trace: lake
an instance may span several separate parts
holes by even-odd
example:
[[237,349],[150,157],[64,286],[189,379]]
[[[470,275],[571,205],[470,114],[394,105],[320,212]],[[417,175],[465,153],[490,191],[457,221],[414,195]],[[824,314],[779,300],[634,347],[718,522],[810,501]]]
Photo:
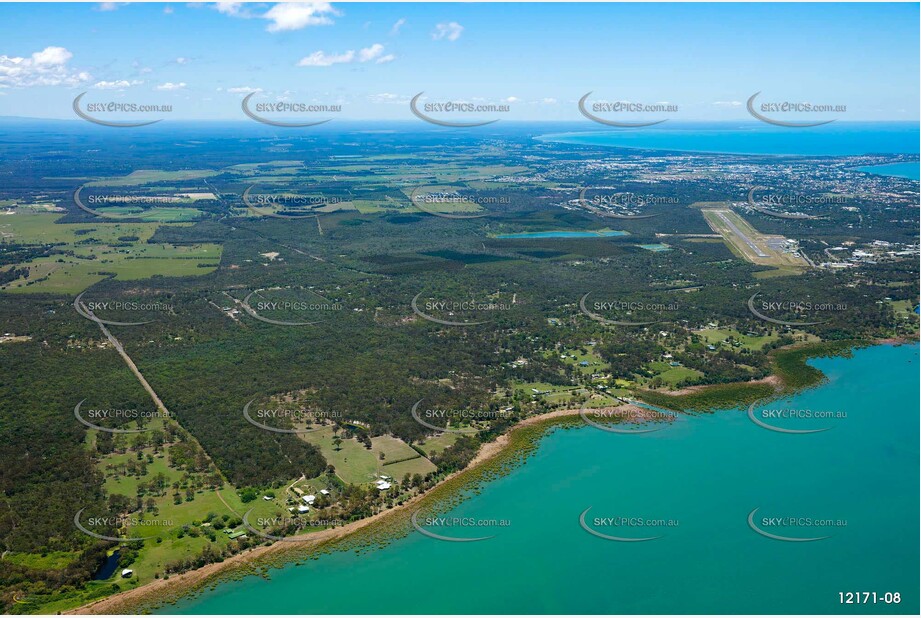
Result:
[[[479,542],[444,542],[414,532],[370,553],[341,552],[271,571],[270,579],[249,576],[159,610],[170,613],[228,614],[247,613],[518,613],[701,613],[917,613],[919,608],[918,523],[919,445],[919,347],[881,345],[855,351],[853,357],[813,360],[829,379],[828,383],[767,407],[845,413],[847,418],[769,421],[785,428],[832,428],[819,434],[791,435],[759,428],[743,409],[684,418],[652,433],[621,436],[590,427],[552,431],[522,467],[482,486],[481,491],[447,513],[451,516],[509,521],[510,526],[466,529],[429,528],[449,537],[496,535]],[[900,605],[839,605],[839,591],[900,592]],[[595,517],[670,520],[678,525],[667,527],[612,527],[594,523]],[[580,527],[580,514],[591,506],[587,525],[600,533],[630,537],[662,536],[648,542],[618,542],[597,537]],[[756,526],[775,535],[801,538],[828,537],[814,542],[783,542],[758,534],[749,526],[748,515],[757,508]],[[833,521],[839,525],[770,527],[775,517]]]
[[527,232],[503,234],[497,235],[496,238],[503,239],[524,239],[547,238],[588,238],[607,237],[624,236],[629,234],[625,231],[544,231],[542,232]]
[[836,122],[818,127],[797,129],[776,127],[756,122],[740,123],[670,123],[642,129],[620,129],[598,130],[589,123],[584,132],[557,133],[535,137],[540,141],[581,145],[712,153],[774,155],[810,155],[833,156],[875,154],[915,154],[919,152],[919,126],[917,122]]

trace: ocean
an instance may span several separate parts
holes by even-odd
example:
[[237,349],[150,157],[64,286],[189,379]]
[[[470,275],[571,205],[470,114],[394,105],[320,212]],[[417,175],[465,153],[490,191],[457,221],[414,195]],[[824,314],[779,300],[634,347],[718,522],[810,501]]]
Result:
[[[554,430],[544,437],[535,453],[512,473],[489,482],[444,515],[476,525],[460,526],[431,525],[425,529],[453,537],[494,536],[478,542],[446,542],[413,532],[385,547],[362,554],[341,552],[271,570],[269,579],[249,575],[159,609],[165,613],[434,613],[702,613],[919,613],[918,521],[919,447],[919,346],[882,345],[856,350],[852,357],[811,360],[829,379],[824,384],[763,408],[832,413],[833,419],[768,418],[769,423],[784,428],[830,428],[824,432],[794,435],[767,430],[753,423],[746,408],[689,416],[652,433],[620,436],[591,427]],[[840,592],[877,592],[878,603],[842,605]],[[580,525],[580,515],[588,508],[586,526],[605,535],[636,538],[661,537],[645,542],[616,542],[591,534]],[[748,519],[754,509],[753,526],[767,533],[792,538],[828,538],[812,541],[780,541],[754,531]],[[899,593],[899,603],[883,603],[885,593]]]
[[908,122],[837,122],[813,128],[782,128],[756,122],[741,123],[671,123],[640,129],[618,129],[598,130],[592,126],[587,126],[584,132],[556,133],[537,136],[535,139],[546,142],[656,150],[737,154],[833,156],[879,154],[917,154],[919,150],[919,124]]

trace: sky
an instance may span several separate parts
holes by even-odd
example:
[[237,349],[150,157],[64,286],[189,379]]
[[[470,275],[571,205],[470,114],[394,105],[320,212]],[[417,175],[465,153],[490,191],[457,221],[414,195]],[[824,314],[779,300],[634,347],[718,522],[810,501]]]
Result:
[[[126,3],[0,4],[0,116],[76,119],[72,100],[86,91],[80,105],[117,103],[168,106],[170,119],[246,120],[240,101],[251,92],[250,110],[259,102],[341,106],[341,111],[260,114],[275,119],[414,120],[409,101],[423,91],[419,104],[446,102],[508,106],[492,113],[428,114],[446,120],[492,119],[565,121],[585,120],[576,103],[590,91],[588,103],[624,101],[670,108],[618,117],[687,120],[751,120],[745,101],[759,91],[758,104],[787,101],[839,106],[832,116],[844,120],[919,120],[919,4],[618,4],[302,3]],[[110,119],[166,117],[163,108],[156,113],[109,114]]]

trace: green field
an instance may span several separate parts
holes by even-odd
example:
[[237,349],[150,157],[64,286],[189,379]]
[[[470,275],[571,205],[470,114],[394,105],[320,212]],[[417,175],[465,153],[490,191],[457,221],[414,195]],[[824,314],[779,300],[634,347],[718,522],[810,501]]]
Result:
[[155,275],[179,277],[203,275],[213,271],[220,263],[223,246],[216,244],[175,245],[147,243],[161,224],[153,223],[100,222],[68,224],[56,223],[61,216],[57,214],[30,214],[18,213],[0,219],[0,247],[4,242],[28,245],[59,245],[61,250],[70,251],[73,255],[58,254],[4,267],[2,269],[29,267],[28,277],[15,280],[1,287],[2,291],[10,293],[55,293],[75,295],[109,276],[101,273],[115,273],[116,279],[129,280],[145,279]]
[[[372,446],[370,450],[355,439],[343,439],[337,451],[333,442],[333,427],[327,426],[317,431],[304,434],[300,434],[302,438],[319,447],[326,460],[335,467],[337,476],[346,483],[359,484],[372,482],[383,474],[398,480],[406,473],[414,474],[418,472],[424,475],[437,469],[428,459],[421,456],[402,440],[391,436],[378,436],[371,439]],[[384,453],[384,460],[380,459],[380,453]]]
[[173,171],[151,170],[137,170],[126,176],[101,178],[90,182],[85,185],[91,187],[103,186],[107,187],[126,186],[137,186],[155,182],[178,181],[177,182],[206,178],[218,175],[220,172],[209,170],[183,170]]

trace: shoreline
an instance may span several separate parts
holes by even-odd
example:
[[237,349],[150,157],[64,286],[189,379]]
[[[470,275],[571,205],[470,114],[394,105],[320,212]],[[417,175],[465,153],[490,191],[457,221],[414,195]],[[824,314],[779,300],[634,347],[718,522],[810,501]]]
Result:
[[[526,418],[511,427],[492,441],[482,444],[473,459],[462,469],[451,473],[426,492],[412,497],[403,504],[342,526],[313,533],[298,541],[290,540],[274,542],[270,545],[261,545],[232,556],[221,562],[214,563],[164,579],[153,580],[136,588],[118,593],[60,613],[66,615],[119,614],[136,613],[130,610],[151,599],[162,598],[185,589],[191,590],[222,571],[284,551],[293,547],[304,549],[340,540],[383,520],[405,511],[419,503],[439,488],[462,475],[467,475],[505,452],[511,442],[511,434],[521,429],[554,420],[579,417],[580,409],[564,409]],[[631,419],[644,420],[647,412],[641,408],[628,404],[622,407],[632,412]]]
[[[563,419],[579,419],[581,409],[563,409],[525,418],[491,441],[482,444],[474,457],[463,469],[450,473],[426,492],[412,497],[401,505],[339,527],[326,529],[312,534],[299,541],[280,541],[252,548],[218,563],[214,563],[164,579],[155,580],[137,587],[59,613],[70,615],[115,614],[138,613],[134,610],[151,600],[181,595],[196,588],[218,574],[294,548],[309,549],[341,540],[382,521],[395,517],[433,495],[451,481],[466,475],[471,475],[478,469],[506,452],[512,441],[512,435],[526,428]],[[867,341],[867,345],[904,345],[919,344],[918,340],[906,337],[894,337]],[[630,420],[642,422],[649,420],[649,410],[632,404],[625,404],[622,408],[631,412]],[[768,383],[777,391],[785,383],[780,375],[774,373],[764,378],[739,384]],[[674,395],[706,389],[709,385],[698,385],[668,394]]]

